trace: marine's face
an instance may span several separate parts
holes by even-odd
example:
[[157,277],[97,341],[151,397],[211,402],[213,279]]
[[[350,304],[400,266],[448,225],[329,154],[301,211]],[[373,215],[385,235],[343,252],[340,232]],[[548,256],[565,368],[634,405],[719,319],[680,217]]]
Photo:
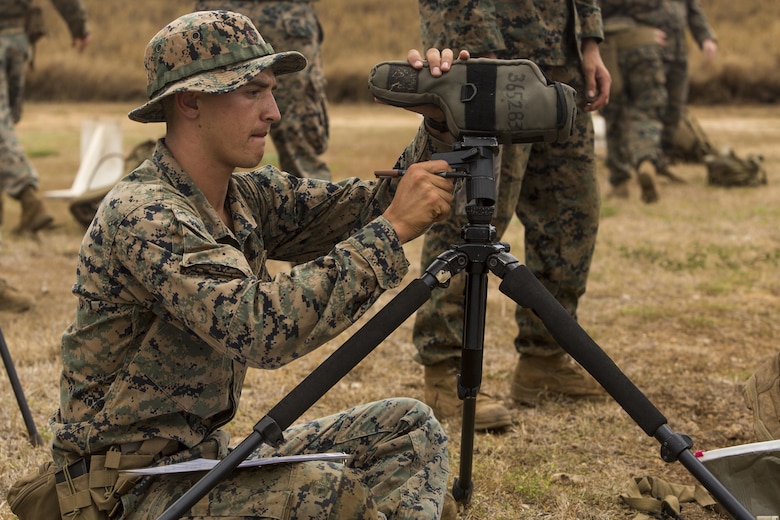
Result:
[[210,135],[208,141],[217,160],[234,168],[254,168],[261,160],[265,151],[266,140],[272,124],[281,118],[273,93],[276,82],[274,72],[265,70],[247,84],[230,93],[224,94],[205,94],[200,105],[202,129]]

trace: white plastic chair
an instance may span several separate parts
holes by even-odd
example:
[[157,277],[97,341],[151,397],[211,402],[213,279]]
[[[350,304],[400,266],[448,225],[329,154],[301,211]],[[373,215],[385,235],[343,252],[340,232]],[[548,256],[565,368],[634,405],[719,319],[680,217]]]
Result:
[[75,198],[89,191],[107,187],[117,182],[124,172],[124,157],[122,151],[122,135],[118,120],[106,119],[84,119],[82,124],[80,156],[81,160],[79,168],[70,188],[45,192],[45,196],[51,198]]

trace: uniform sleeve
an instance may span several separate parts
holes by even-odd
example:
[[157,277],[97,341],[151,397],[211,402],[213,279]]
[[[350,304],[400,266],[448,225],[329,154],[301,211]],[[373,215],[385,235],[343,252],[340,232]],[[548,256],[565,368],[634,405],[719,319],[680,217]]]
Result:
[[137,299],[144,300],[151,294],[153,312],[170,323],[192,332],[216,350],[241,363],[252,367],[275,368],[304,355],[338,334],[358,319],[386,288],[397,285],[408,269],[408,264],[391,226],[381,217],[373,220],[346,239],[336,244],[328,254],[270,279],[264,279],[253,272],[243,251],[231,244],[217,242],[207,231],[198,215],[184,205],[144,205],[128,214],[119,227],[112,247],[121,271],[127,271],[125,291],[135,292]]
[[482,54],[488,52],[504,50],[506,46],[496,18],[495,6],[491,0],[483,0],[479,2],[468,0],[418,0],[422,41],[425,48],[451,48],[455,50],[467,49],[473,54]]
[[700,48],[705,40],[710,39],[717,40],[715,33],[709,24],[698,0],[687,0],[688,7],[687,12],[687,20],[688,26],[694,39]]
[[68,27],[70,33],[73,38],[84,38],[89,34],[89,30],[87,20],[86,12],[82,0],[52,0],[52,2],[59,13],[65,21]]
[[575,6],[580,24],[581,39],[593,38],[600,42],[604,38],[601,11],[596,0],[575,0]]

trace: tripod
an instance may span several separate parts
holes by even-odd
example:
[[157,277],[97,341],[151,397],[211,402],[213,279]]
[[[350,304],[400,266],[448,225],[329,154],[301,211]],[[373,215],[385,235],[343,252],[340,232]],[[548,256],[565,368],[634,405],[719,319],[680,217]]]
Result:
[[38,432],[28,405],[12,359],[4,337],[0,329],[0,352],[13,389],[14,393],[25,423],[30,441],[33,446],[43,446],[43,440]]
[[667,462],[680,461],[736,520],[755,519],[701,463],[690,450],[693,444],[690,437],[673,432],[666,424],[666,419],[623,373],[525,266],[508,253],[508,245],[495,242],[495,228],[490,224],[494,210],[496,188],[493,165],[498,148],[497,139],[488,137],[464,137],[453,146],[453,152],[434,154],[433,159],[445,159],[456,171],[465,172],[468,223],[462,230],[463,242],[440,254],[418,279],[414,280],[275,406],[254,427],[252,432],[235,449],[165,511],[157,520],[171,520],[179,518],[264,442],[276,447],[283,440],[283,429],[288,427],[429,299],[433,289],[447,284],[452,277],[466,270],[466,283],[462,362],[458,383],[458,395],[463,401],[460,471],[451,491],[458,502],[469,503],[473,490],[472,463],[477,394],[480,388],[486,311],[488,273],[492,272],[503,280],[498,288],[518,304],[534,311],[559,345],[587,370],[626,411],[645,432],[660,441],[662,459]]

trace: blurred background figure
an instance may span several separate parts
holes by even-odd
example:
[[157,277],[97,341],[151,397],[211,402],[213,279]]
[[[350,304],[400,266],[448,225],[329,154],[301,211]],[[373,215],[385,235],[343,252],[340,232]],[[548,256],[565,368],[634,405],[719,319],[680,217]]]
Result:
[[[40,9],[33,6],[31,0],[0,0],[0,92],[0,191],[21,204],[21,217],[17,226],[13,229],[14,233],[34,233],[52,225],[53,220],[38,192],[38,173],[27,157],[15,132],[15,125],[21,120],[26,70],[32,63],[35,42],[46,33]],[[90,41],[85,8],[80,0],[51,0],[55,7],[66,23],[73,39],[73,46],[81,53]],[[32,298],[14,288],[4,280],[0,280],[0,311],[22,312],[31,308],[34,302]]]
[[628,198],[630,180],[635,173],[641,189],[641,199],[648,204],[659,200],[655,179],[658,174],[677,180],[677,176],[671,173],[661,144],[668,99],[662,52],[666,42],[666,35],[659,27],[664,17],[668,17],[671,9],[671,0],[628,1],[624,0],[602,0],[600,4],[604,21],[605,37],[602,53],[613,80],[609,104],[600,111],[606,123],[606,165],[609,171],[610,190],[607,197]]
[[306,69],[297,74],[277,78],[278,87],[275,95],[282,119],[272,127],[270,135],[278,155],[280,169],[295,176],[331,180],[331,172],[325,161],[320,157],[327,150],[329,142],[329,122],[327,108],[326,85],[321,52],[323,33],[314,6],[315,0],[290,0],[286,1],[258,0],[203,0],[196,3],[195,10],[227,10],[247,15],[261,31],[266,41],[271,44],[276,52],[295,50],[303,54],[309,63]]
[[714,61],[718,52],[717,38],[706,17],[698,0],[669,0],[669,16],[662,19],[659,28],[666,34],[666,44],[662,50],[667,91],[668,105],[664,118],[664,128],[662,136],[662,146],[666,149],[671,149],[677,127],[682,118],[688,99],[689,86],[688,65],[688,49],[685,31],[690,30],[692,36],[707,60]]

